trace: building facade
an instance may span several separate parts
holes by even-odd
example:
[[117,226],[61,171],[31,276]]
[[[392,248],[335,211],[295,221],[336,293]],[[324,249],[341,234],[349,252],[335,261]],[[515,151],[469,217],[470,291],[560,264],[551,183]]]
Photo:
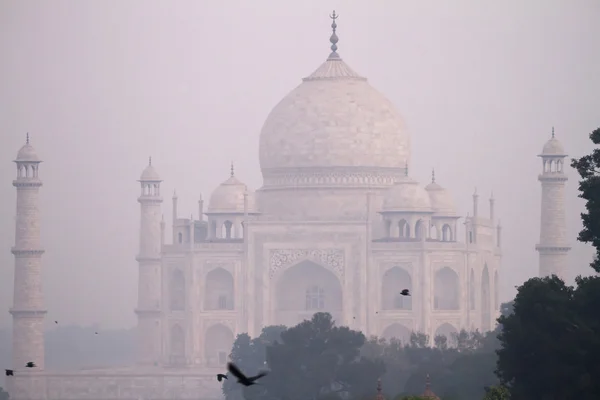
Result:
[[[140,178],[140,238],[137,259],[139,270],[138,301],[135,311],[138,319],[138,365],[125,369],[90,370],[58,373],[44,370],[42,321],[45,314],[40,275],[41,261],[37,193],[41,183],[38,174],[39,159],[28,140],[16,159],[18,200],[15,254],[14,355],[16,367],[35,360],[36,368],[18,368],[14,377],[6,377],[11,399],[128,399],[221,398],[221,387],[214,375],[223,370],[236,335],[245,332],[256,337],[263,327],[276,324],[293,325],[319,312],[330,312],[338,323],[374,335],[407,341],[412,331],[449,336],[462,329],[486,331],[492,329],[499,312],[498,286],[501,263],[501,227],[494,214],[494,198],[489,198],[489,212],[481,213],[478,193],[473,194],[472,215],[459,216],[450,193],[433,178],[426,186],[414,180],[410,173],[410,137],[394,105],[342,60],[338,53],[334,17],[331,52],[327,60],[273,108],[261,131],[259,154],[264,186],[254,191],[237,178],[232,165],[230,176],[211,193],[206,209],[203,198],[198,201],[198,217],[180,218],[176,193],[172,199],[172,235],[168,241],[162,207],[161,179],[150,159]],[[564,221],[564,201],[552,193],[544,195],[543,219]],[[556,270],[559,262],[540,261],[540,267]],[[560,240],[549,243],[542,234],[544,249],[565,244]],[[561,161],[563,150],[543,155]],[[410,289],[411,297],[399,295],[402,289]],[[552,177],[562,174],[562,160],[558,169]]]

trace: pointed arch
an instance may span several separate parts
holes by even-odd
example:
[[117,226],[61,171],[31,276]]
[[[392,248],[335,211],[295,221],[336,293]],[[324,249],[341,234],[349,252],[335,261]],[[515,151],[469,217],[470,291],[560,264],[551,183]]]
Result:
[[454,270],[449,267],[444,267],[436,272],[434,284],[434,309],[439,310],[460,310],[460,286],[458,274]]
[[385,328],[382,333],[381,337],[387,339],[388,341],[393,338],[400,340],[403,345],[406,345],[410,343],[411,330],[404,325],[399,323],[393,323]]
[[425,222],[421,219],[419,219],[415,224],[414,232],[415,234],[415,238],[420,240],[421,239],[425,237],[426,231],[426,227]]
[[430,227],[430,239],[435,240],[439,240],[440,236],[438,229],[439,228],[435,225],[437,224],[432,223]]
[[398,222],[399,232],[399,237],[405,239],[410,238],[410,225],[407,220],[403,219],[402,219]]
[[169,291],[170,297],[169,302],[171,311],[184,311],[186,303],[186,288],[185,277],[183,271],[179,269],[175,269],[171,274]]
[[221,229],[221,238],[226,239],[232,239],[233,237],[233,222],[227,220],[223,222]]
[[469,309],[471,310],[475,310],[476,306],[476,300],[475,277],[474,270],[475,269],[471,268],[469,280]]
[[170,364],[175,365],[181,365],[185,363],[185,353],[186,355],[185,346],[185,333],[183,329],[179,324],[176,324],[171,327],[170,332],[170,342],[169,340],[170,348]]
[[227,362],[233,346],[234,339],[234,335],[230,328],[222,324],[215,324],[208,328],[204,336],[204,347],[206,362],[207,366],[224,366]]
[[342,317],[343,297],[342,286],[337,276],[328,269],[312,261],[305,260],[287,269],[280,274],[275,283],[272,300],[275,324],[293,326],[305,319],[310,319],[315,312],[328,312],[337,320]]
[[400,290],[407,289],[412,292],[412,279],[410,274],[403,268],[396,266],[386,271],[383,276],[381,285],[381,308],[384,310],[412,310],[412,296],[403,296],[400,294]]
[[446,242],[453,241],[454,241],[452,229],[450,225],[448,224],[444,224],[442,227],[442,241]]
[[437,336],[445,336],[447,340],[448,347],[456,347],[456,337],[459,331],[452,324],[448,323],[443,323],[436,329],[434,337]]
[[487,332],[491,330],[491,325],[490,288],[490,277],[488,267],[485,263],[482,273],[481,284],[481,303],[482,331]]
[[205,280],[204,297],[204,310],[233,310],[235,306],[234,299],[234,280],[232,274],[226,270],[220,267],[214,269],[207,273]]

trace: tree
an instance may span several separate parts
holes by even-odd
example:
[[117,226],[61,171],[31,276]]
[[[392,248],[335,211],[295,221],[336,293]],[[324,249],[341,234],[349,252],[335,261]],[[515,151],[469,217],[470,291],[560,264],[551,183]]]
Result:
[[[566,285],[556,276],[544,278],[532,278],[519,287],[514,303],[514,313],[508,316],[501,316],[499,321],[504,327],[499,336],[502,348],[498,350],[497,372],[502,384],[508,387],[512,396],[516,398],[542,398],[555,399],[578,398],[600,398],[596,382],[600,380],[596,359],[587,354],[598,354],[598,318],[594,306],[600,306],[600,283],[597,278],[578,279],[578,290]],[[596,330],[590,328],[592,323]]]
[[509,390],[505,386],[501,385],[489,387],[485,388],[486,392],[482,400],[510,400],[511,396]]
[[[577,170],[581,178],[579,185],[579,197],[586,200],[586,213],[581,214],[583,228],[578,236],[578,241],[586,243],[591,243],[596,250],[596,256],[590,265],[596,272],[600,272],[600,149],[596,148],[590,154],[577,159],[572,159],[571,166]],[[600,145],[600,128],[596,128],[589,136],[594,145]]]
[[320,399],[345,396],[359,398],[373,391],[373,383],[386,372],[382,361],[361,356],[360,351],[366,340],[363,334],[345,327],[336,327],[330,313],[316,313],[310,321],[305,321],[281,333],[281,344],[271,346],[268,350],[267,362],[271,372],[264,380],[265,398],[290,399]]

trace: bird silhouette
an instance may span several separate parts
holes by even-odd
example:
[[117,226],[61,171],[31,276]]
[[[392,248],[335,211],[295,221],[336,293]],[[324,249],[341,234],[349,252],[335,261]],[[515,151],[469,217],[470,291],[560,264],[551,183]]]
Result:
[[409,289],[404,289],[399,293],[403,296],[410,296],[410,293]]
[[5,369],[5,375],[8,376],[14,376],[14,371],[10,369]]
[[33,368],[36,367],[35,363],[33,362],[27,362],[25,366],[25,367],[29,368]]
[[58,325],[58,321],[54,321],[56,325],[57,323]]
[[266,376],[268,374],[265,372],[261,372],[257,375],[252,377],[247,377],[239,370],[235,364],[228,362],[227,367],[229,372],[238,379],[238,383],[239,383],[247,387],[250,386],[255,385],[257,380],[262,377]]
[[228,379],[226,375],[222,374],[217,374],[217,380],[220,382],[224,381],[222,380],[224,379]]

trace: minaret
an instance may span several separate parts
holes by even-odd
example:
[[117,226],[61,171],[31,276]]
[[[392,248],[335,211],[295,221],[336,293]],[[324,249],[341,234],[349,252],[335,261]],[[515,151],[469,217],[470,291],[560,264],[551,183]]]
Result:
[[[17,168],[17,176],[13,183],[17,190],[15,245],[12,249],[15,261],[13,307],[9,310],[13,318],[12,351],[12,369],[22,371],[39,371],[44,369],[45,359],[44,332],[44,318],[47,311],[45,311],[42,281],[41,257],[44,252],[41,246],[40,239],[39,192],[42,183],[38,174],[41,161],[29,141],[29,134],[27,134],[26,144],[20,149],[15,160]],[[35,362],[36,368],[24,368],[27,362]]]
[[138,304],[135,312],[138,318],[137,331],[137,340],[138,348],[137,359],[139,364],[152,365],[158,363],[161,353],[161,330],[160,321],[161,279],[161,222],[162,218],[160,188],[161,179],[152,165],[150,157],[148,166],[143,171],[139,181],[141,185],[141,194],[139,198],[141,216],[139,253],[136,258],[139,267],[138,280]]
[[565,186],[568,179],[564,172],[564,160],[567,156],[562,145],[555,137],[554,128],[552,128],[552,137],[546,142],[540,155],[543,167],[542,172],[538,177],[542,187],[541,204],[540,239],[536,249],[539,253],[539,277],[555,275],[564,280],[566,275],[569,247],[567,240],[565,206]]

